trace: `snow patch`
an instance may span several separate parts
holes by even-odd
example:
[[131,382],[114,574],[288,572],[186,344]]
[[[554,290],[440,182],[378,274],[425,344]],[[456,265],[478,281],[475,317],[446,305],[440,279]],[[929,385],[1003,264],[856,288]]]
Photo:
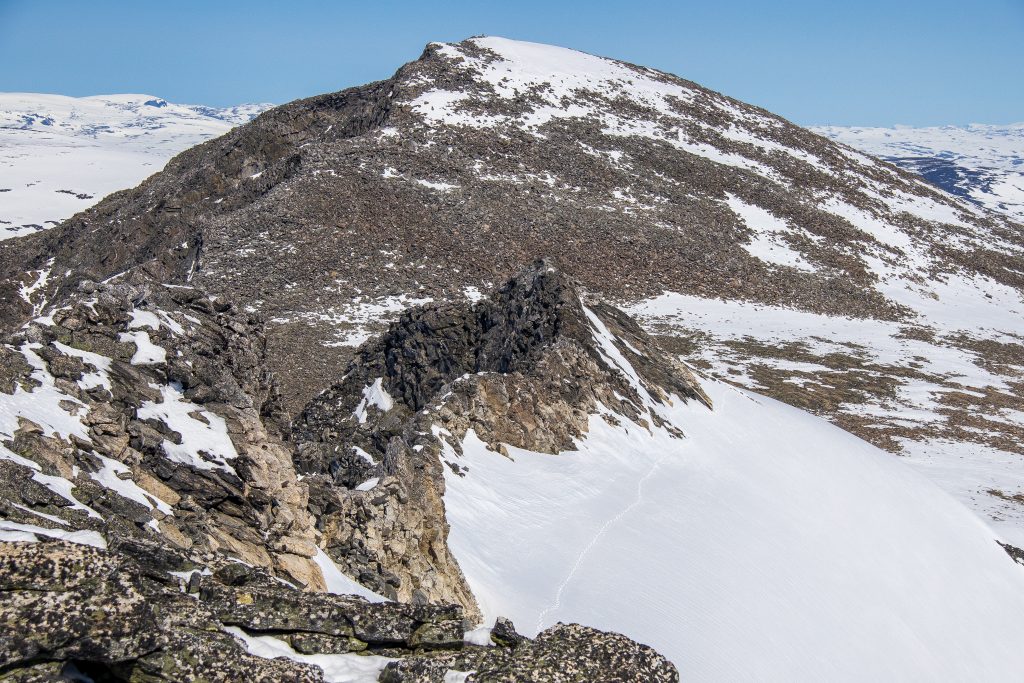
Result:
[[157,419],[181,436],[181,443],[177,444],[165,438],[162,448],[170,460],[204,470],[219,470],[235,473],[228,461],[237,458],[237,453],[228,433],[226,423],[222,417],[185,399],[180,386],[172,384],[160,387],[162,401],[158,403],[147,401],[137,410],[139,419]]
[[351,416],[361,424],[365,424],[367,419],[367,408],[373,406],[384,412],[388,412],[394,405],[393,399],[383,387],[382,378],[377,378],[372,384],[365,387],[362,392],[363,396]]
[[250,654],[261,657],[271,659],[282,657],[295,661],[316,666],[324,671],[324,680],[328,683],[376,683],[380,674],[387,664],[396,660],[380,656],[350,653],[325,655],[311,655],[299,654],[283,641],[272,636],[259,636],[251,635],[237,627],[226,627],[224,630],[241,640]]
[[52,529],[0,519],[0,541],[13,542],[38,542],[40,536],[104,549],[108,546],[105,539],[99,532],[88,530],[79,530],[75,531],[63,529]]
[[328,592],[341,595],[356,595],[364,598],[373,603],[387,602],[387,599],[363,586],[343,573],[334,561],[321,548],[317,548],[317,552],[313,559],[320,569],[325,581]]
[[132,343],[136,346],[136,350],[130,362],[133,365],[146,365],[157,364],[166,362],[166,350],[152,342],[147,332],[143,330],[137,330],[137,331],[125,333],[119,333],[119,341],[127,343]]

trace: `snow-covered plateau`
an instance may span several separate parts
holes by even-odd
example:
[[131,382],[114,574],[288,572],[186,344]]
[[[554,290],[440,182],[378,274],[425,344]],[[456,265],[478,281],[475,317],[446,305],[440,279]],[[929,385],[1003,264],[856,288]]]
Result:
[[977,124],[965,126],[948,126],[926,127],[896,126],[892,128],[823,126],[811,128],[816,132],[869,154],[885,159],[921,175],[951,193],[965,198],[989,209],[1004,213],[1018,221],[1024,221],[1024,122],[1002,126]]
[[132,187],[159,170],[176,154],[252,119],[271,105],[243,105],[226,108],[173,104],[155,96],[126,94],[84,97],[32,93],[0,93],[0,240],[49,228],[96,203],[112,192]]

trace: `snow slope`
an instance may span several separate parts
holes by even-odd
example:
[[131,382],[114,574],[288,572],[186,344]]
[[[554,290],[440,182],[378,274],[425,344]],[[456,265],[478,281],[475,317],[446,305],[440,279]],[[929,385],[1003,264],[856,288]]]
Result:
[[949,192],[971,200],[989,209],[1002,212],[1019,221],[1024,221],[1024,123],[1003,126],[982,125],[927,127],[918,128],[903,126],[888,128],[823,126],[811,130],[870,154],[881,157],[922,175]]
[[193,105],[178,105],[147,95],[112,95],[76,98],[58,95],[27,93],[0,93],[0,240],[47,228],[94,204],[111,192],[134,186],[163,167],[172,156],[203,141],[224,134],[233,127],[248,121],[271,105],[244,105],[222,109]]
[[657,410],[687,435],[680,440],[661,427],[650,431],[619,416],[617,427],[594,415],[590,431],[574,451],[551,455],[509,448],[510,458],[489,450],[471,431],[463,438],[461,457],[448,445],[444,456],[469,470],[464,478],[446,469],[446,508],[451,527],[449,542],[488,620],[504,614],[530,635],[558,621],[573,621],[617,631],[649,644],[673,660],[687,680],[997,680],[1014,677],[1024,663],[1024,571],[1010,560],[983,522],[898,459],[798,409],[716,382],[707,382],[714,409],[683,402]]
[[[1024,481],[1024,456],[1010,450],[1024,415],[1003,400],[1017,395],[1022,368],[1016,359],[1005,364],[988,362],[978,348],[957,344],[967,334],[1005,342],[1013,349],[1020,341],[1024,308],[1015,292],[996,287],[978,288],[958,277],[934,283],[935,298],[916,294],[913,290],[889,287],[892,297],[918,314],[930,333],[923,335],[907,334],[907,323],[823,315],[789,308],[668,293],[627,307],[650,331],[659,333],[694,331],[701,341],[685,359],[713,375],[758,392],[771,391],[800,406],[813,410],[824,404],[830,407],[820,413],[846,428],[868,435],[892,434],[894,448],[909,462],[977,513],[1015,545],[1024,545],[1024,509],[1011,498],[992,494],[996,491],[1016,494]],[[889,376],[886,392],[863,391],[880,383],[880,372]]]

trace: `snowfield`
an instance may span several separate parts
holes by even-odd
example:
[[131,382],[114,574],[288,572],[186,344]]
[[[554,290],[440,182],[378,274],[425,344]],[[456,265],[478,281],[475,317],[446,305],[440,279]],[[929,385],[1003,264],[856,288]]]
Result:
[[0,93],[0,240],[47,229],[94,204],[112,192],[134,186],[161,169],[176,154],[252,119],[271,105],[244,105],[221,109],[201,106],[174,104],[150,95],[111,95],[78,98],[34,93]]
[[[959,407],[949,401],[957,397],[1013,395],[1023,367],[990,365],[977,352],[956,343],[963,335],[992,338],[1012,343],[1021,341],[1020,318],[1024,306],[1015,292],[984,288],[986,283],[951,277],[948,282],[931,284],[936,297],[922,296],[909,288],[890,287],[891,296],[916,312],[933,337],[908,335],[906,323],[829,316],[788,308],[667,293],[627,308],[651,333],[701,334],[699,349],[686,358],[714,376],[755,391],[767,391],[771,376],[784,377],[811,407],[834,396],[842,401],[826,413],[832,420],[848,426],[863,420],[874,433],[893,433],[901,457],[981,516],[1015,546],[1024,545],[1024,511],[1018,503],[991,495],[992,491],[1017,492],[1024,480],[1024,456],[989,445],[1003,431],[1024,425],[1024,413],[981,403]],[[877,382],[879,371],[896,378],[891,396],[875,396],[839,391],[844,383]],[[969,432],[958,426],[958,412],[975,417]],[[781,350],[792,347],[798,351],[788,354]]]
[[996,535],[975,515],[898,459],[805,412],[718,382],[703,385],[715,404],[713,412],[692,401],[657,410],[687,435],[679,440],[663,429],[649,430],[618,416],[618,428],[594,415],[589,433],[572,452],[550,455],[509,448],[510,458],[492,452],[471,431],[462,442],[462,457],[449,446],[444,456],[469,470],[463,478],[445,468],[449,542],[488,620],[506,614],[528,635],[560,621],[586,623],[648,643],[673,660],[687,680],[996,680],[1014,677],[1024,664],[1024,574],[996,542]]

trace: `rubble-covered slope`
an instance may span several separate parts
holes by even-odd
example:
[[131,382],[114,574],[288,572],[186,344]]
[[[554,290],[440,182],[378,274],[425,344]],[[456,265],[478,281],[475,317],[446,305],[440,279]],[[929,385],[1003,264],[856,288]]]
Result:
[[[815,311],[894,319],[902,310],[883,285],[898,288],[960,269],[1010,286],[1021,283],[1008,258],[1021,252],[1019,228],[956,201],[917,179],[754,108],[668,74],[562,49],[494,38],[477,38],[454,45],[434,44],[386,81],[285,105],[222,137],[180,155],[161,173],[132,192],[118,194],[53,231],[4,247],[9,282],[55,258],[52,273],[72,273],[46,286],[61,288],[84,276],[97,281],[142,263],[160,279],[193,280],[219,293],[231,293],[276,321],[270,336],[274,361],[290,371],[284,395],[295,406],[319,390],[300,349],[320,342],[327,354],[358,344],[360,323],[417,298],[451,298],[501,281],[530,258],[551,254],[590,290],[630,299],[669,291],[788,304]],[[27,304],[12,295],[5,316],[24,316]]]

